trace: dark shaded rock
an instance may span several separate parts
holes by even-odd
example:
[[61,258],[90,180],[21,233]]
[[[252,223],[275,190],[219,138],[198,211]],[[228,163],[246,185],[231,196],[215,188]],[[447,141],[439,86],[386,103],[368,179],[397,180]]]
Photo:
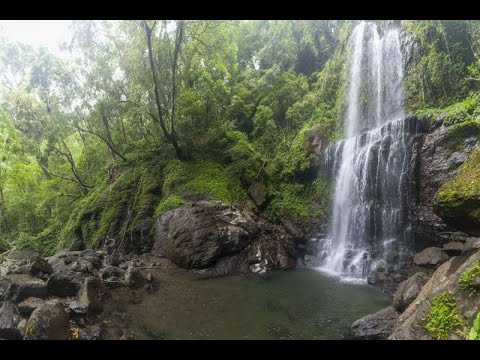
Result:
[[116,251],[111,254],[107,255],[105,259],[106,264],[116,267],[117,267],[124,261],[123,257],[124,256]]
[[291,235],[296,239],[301,239],[305,237],[306,235],[301,226],[297,224],[294,223],[294,222],[287,218],[282,218],[281,220],[282,224],[287,231]]
[[450,242],[456,242],[465,243],[470,236],[470,235],[460,231],[449,231],[447,232],[443,232],[439,234],[440,239],[442,239],[442,245],[444,245]]
[[29,263],[30,269],[30,271],[32,275],[36,275],[41,272],[41,273],[48,274],[52,274],[53,272],[52,266],[48,263],[48,261],[41,257],[37,257],[30,259]]
[[92,274],[95,270],[95,269],[91,262],[87,261],[83,259],[79,259],[81,260],[76,261],[68,266],[68,270],[79,272],[85,274]]
[[386,274],[385,276],[384,269],[382,269],[383,271],[378,271],[378,268],[376,271],[372,271],[367,277],[367,282],[372,285],[380,286],[380,288],[387,279]]
[[63,272],[68,270],[69,269],[69,265],[67,265],[64,258],[61,258],[53,257],[49,259],[48,262],[51,266],[54,273]]
[[427,275],[421,272],[418,272],[408,279],[402,282],[399,286],[395,294],[393,301],[393,307],[402,312],[413,302],[420,292],[423,287],[427,282],[429,278]]
[[83,284],[78,294],[78,302],[79,308],[84,309],[89,313],[94,314],[99,313],[103,311],[103,305],[101,301],[101,297],[102,285],[101,281],[97,278],[93,277],[89,277],[85,279]]
[[10,299],[16,303],[21,301],[29,297],[35,297],[42,298],[46,297],[47,293],[47,287],[45,282],[40,279],[27,274],[14,274],[7,276],[6,280],[8,283],[8,290],[6,291],[5,298]]
[[264,204],[267,199],[268,194],[268,190],[264,184],[259,182],[254,182],[248,189],[248,193],[254,202],[257,206],[261,206]]
[[358,339],[381,340],[387,338],[393,330],[398,319],[399,313],[394,307],[390,306],[373,314],[368,315],[354,322],[351,327],[351,332],[354,337]]
[[102,260],[97,256],[86,256],[82,259],[81,260],[90,262],[94,269],[99,270],[102,266]]
[[465,252],[469,251],[473,249],[480,249],[480,238],[474,237],[468,237],[464,245],[464,250]]
[[82,257],[96,257],[96,258],[100,257],[100,254],[96,251],[92,249],[88,249],[81,251],[79,256]]
[[83,282],[83,277],[80,273],[71,271],[65,272],[52,274],[49,278],[47,282],[48,294],[61,297],[75,296],[80,288]]
[[11,273],[16,274],[31,274],[31,267],[28,265],[21,265],[14,269]]
[[20,320],[17,310],[15,306],[12,302],[5,301],[0,309],[0,339],[9,340],[18,340],[22,338],[20,332],[17,327]]
[[33,297],[29,297],[23,301],[18,304],[17,303],[17,308],[20,313],[24,316],[30,316],[31,314],[34,310],[45,302],[45,300],[39,298]]
[[99,324],[93,324],[93,325],[82,328],[79,329],[79,339],[82,340],[100,340],[102,336],[102,326]]
[[442,247],[442,249],[447,255],[452,256],[456,256],[461,255],[464,249],[464,245],[460,242],[456,242],[454,241],[446,244]]
[[85,249],[85,245],[81,240],[77,240],[73,242],[68,249],[70,251],[81,251]]
[[62,304],[58,302],[48,302],[41,305],[33,311],[26,325],[24,338],[28,340],[66,340],[70,339],[70,324],[68,316]]
[[125,274],[125,280],[127,284],[130,288],[137,289],[143,286],[146,282],[146,280],[140,271],[136,268],[132,266],[129,266],[126,271]]
[[314,154],[321,155],[328,145],[330,141],[325,135],[325,131],[323,129],[320,125],[315,125],[310,129],[309,129],[306,135],[307,145],[307,154]]
[[420,266],[431,267],[435,267],[439,265],[448,260],[448,256],[438,247],[429,247],[416,254],[414,258],[414,264]]
[[101,272],[100,276],[102,280],[105,280],[113,277],[114,278],[123,279],[125,276],[125,271],[117,267],[113,266],[106,266]]
[[240,251],[248,245],[254,235],[258,230],[256,225],[251,219],[234,208],[218,202],[212,203],[201,202],[196,204],[183,206],[164,213],[157,222],[156,239],[152,251],[154,255],[166,257],[182,268],[203,268],[211,266],[222,257],[235,254]]
[[412,194],[409,204],[410,208],[410,218],[412,222],[412,229],[415,241],[414,246],[414,251],[419,251],[426,247],[435,246],[441,246],[450,241],[457,241],[454,239],[445,239],[439,236],[440,233],[453,231],[454,229],[443,220],[434,209],[434,201],[437,192],[442,185],[454,179],[465,159],[467,154],[473,149],[466,147],[460,152],[456,153],[445,144],[445,135],[449,128],[443,125],[442,121],[438,121],[438,127],[432,126],[430,133],[422,136],[420,149],[417,150],[416,162],[416,166],[411,168],[416,170],[410,174],[411,184],[415,190]]
[[212,277],[222,276],[239,273],[245,273],[249,272],[249,268],[245,258],[245,254],[237,254],[229,257],[225,257],[221,259],[213,266],[209,268],[205,269],[197,270],[196,274],[200,275],[205,278]]

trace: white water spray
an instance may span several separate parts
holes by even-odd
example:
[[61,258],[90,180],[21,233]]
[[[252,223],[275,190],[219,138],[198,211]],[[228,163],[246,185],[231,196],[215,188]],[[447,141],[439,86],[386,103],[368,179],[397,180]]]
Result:
[[400,251],[399,244],[406,241],[405,222],[405,207],[402,189],[405,183],[406,153],[404,121],[403,63],[398,29],[389,29],[381,36],[376,24],[363,22],[355,27],[351,37],[352,51],[347,113],[345,127],[347,138],[328,147],[325,154],[325,162],[335,178],[335,190],[328,236],[320,241],[320,255],[321,269],[355,280],[365,279],[373,266],[383,265]]

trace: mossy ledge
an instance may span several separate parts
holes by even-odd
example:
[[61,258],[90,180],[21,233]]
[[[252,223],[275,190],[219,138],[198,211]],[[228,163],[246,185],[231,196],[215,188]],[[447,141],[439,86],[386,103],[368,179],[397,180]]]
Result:
[[480,232],[480,147],[474,149],[453,180],[444,184],[437,192],[434,205],[436,213],[440,215],[446,221],[457,225],[461,225],[466,229],[476,234]]

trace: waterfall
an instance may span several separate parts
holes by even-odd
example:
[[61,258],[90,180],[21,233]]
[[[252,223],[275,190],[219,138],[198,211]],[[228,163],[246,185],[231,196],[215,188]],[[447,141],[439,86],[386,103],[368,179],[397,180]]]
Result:
[[389,263],[398,261],[408,239],[408,231],[406,211],[406,180],[408,156],[404,116],[403,65],[399,33],[399,29],[388,29],[382,35],[376,25],[368,22],[362,22],[354,28],[351,38],[352,51],[347,111],[345,125],[346,138],[331,145],[325,151],[325,165],[335,179],[335,188],[330,222],[327,236],[319,241],[319,261],[321,269],[349,278],[364,280],[372,269],[385,268]]

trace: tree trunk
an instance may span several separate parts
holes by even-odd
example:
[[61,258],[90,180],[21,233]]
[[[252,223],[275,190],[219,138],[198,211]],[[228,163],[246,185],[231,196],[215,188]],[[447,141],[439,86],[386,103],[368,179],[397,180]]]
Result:
[[153,57],[153,52],[151,38],[151,34],[156,23],[150,28],[145,19],[142,23],[145,30],[148,50],[150,68],[151,70],[153,80],[155,101],[157,112],[158,117],[157,118],[159,125],[167,141],[171,143],[175,149],[176,155],[179,160],[184,160],[185,158],[184,154],[182,150],[179,146],[174,132],[173,130],[171,134],[166,127],[162,113],[161,103],[159,93],[159,88],[155,68]]

